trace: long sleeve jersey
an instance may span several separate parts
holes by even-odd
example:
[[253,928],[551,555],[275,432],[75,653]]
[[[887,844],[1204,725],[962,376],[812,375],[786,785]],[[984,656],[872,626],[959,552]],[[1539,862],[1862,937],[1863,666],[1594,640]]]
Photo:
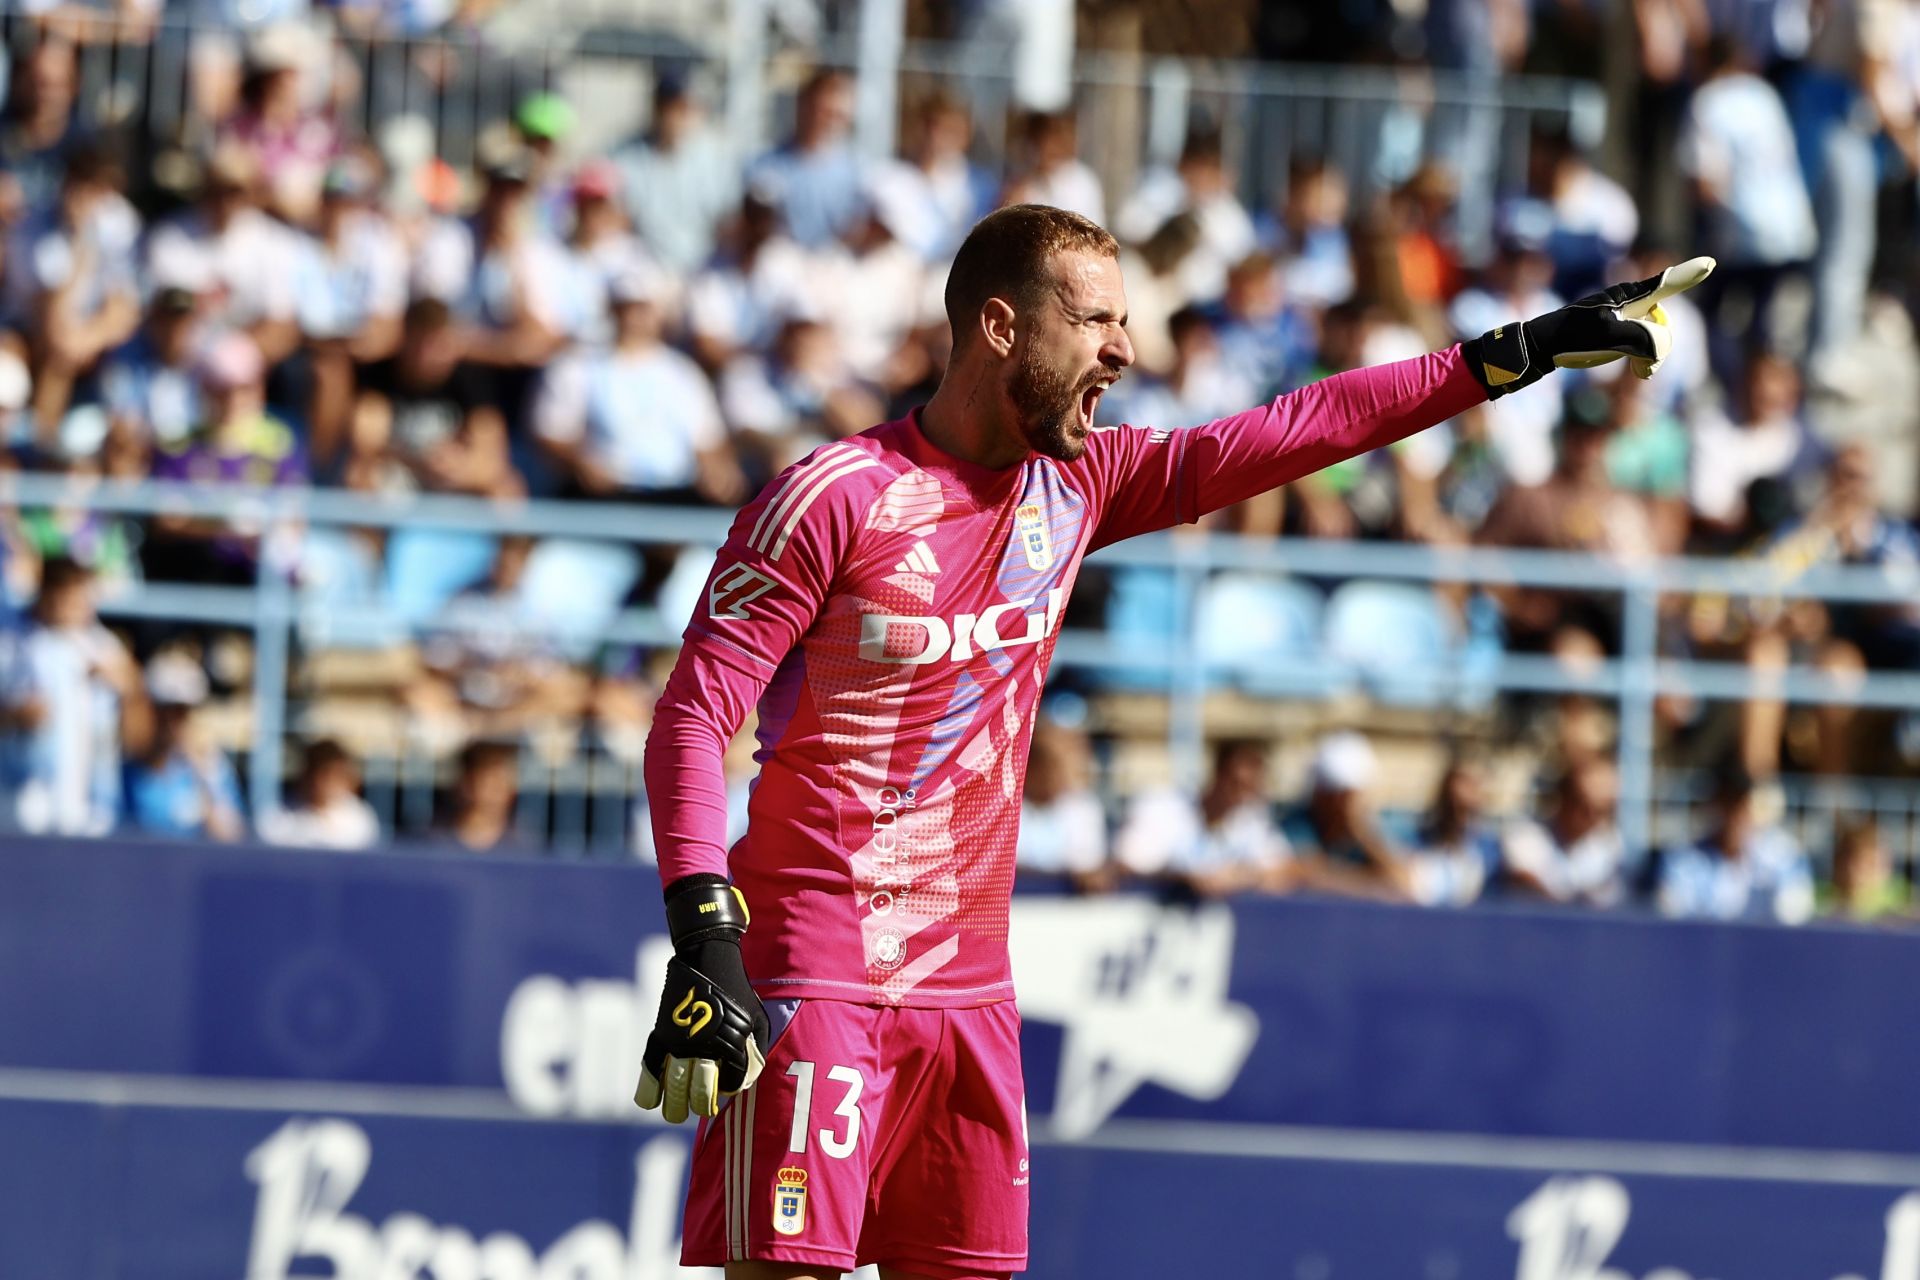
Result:
[[[989,1003],[1012,997],[1006,940],[1023,778],[1032,722],[1064,609],[1084,556],[1117,540],[1186,522],[1452,417],[1486,397],[1458,349],[1342,374],[1212,424],[1178,431],[1128,426],[1092,432],[1082,457],[1068,464],[1035,454],[1007,469],[991,470],[944,453],[923,434],[916,414],[820,448],[773,480],[736,518],[686,634],[647,743],[645,775],[663,880],[704,872],[731,877],[753,912],[743,945],[747,969],[763,998],[821,998],[942,1008]],[[757,705],[758,767],[746,834],[728,851],[723,751]]]

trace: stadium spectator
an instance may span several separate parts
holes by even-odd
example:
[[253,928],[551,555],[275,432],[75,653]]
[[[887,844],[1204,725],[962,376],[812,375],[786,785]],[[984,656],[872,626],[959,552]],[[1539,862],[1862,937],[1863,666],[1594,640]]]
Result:
[[1624,361],[1587,371],[1584,386],[1574,392],[1567,405],[1568,414],[1595,417],[1608,433],[1605,457],[1609,482],[1618,490],[1642,498],[1655,548],[1662,554],[1678,554],[1686,539],[1689,527],[1687,502],[1690,444],[1687,428],[1675,415],[1662,411],[1647,390],[1648,381],[1631,375]]
[[788,233],[805,249],[824,249],[852,229],[863,211],[865,167],[853,148],[850,136],[853,117],[853,84],[846,72],[830,67],[817,70],[796,96],[794,131],[783,144],[753,162],[747,173],[747,183],[777,209]]
[[1212,302],[1225,291],[1228,270],[1252,253],[1258,241],[1252,219],[1235,194],[1233,176],[1226,166],[1219,133],[1209,130],[1191,131],[1175,168],[1150,170],[1119,210],[1114,230],[1123,241],[1143,242],[1172,216],[1190,211],[1197,221],[1200,235],[1195,251],[1185,257],[1180,268],[1187,293],[1195,301]]
[[23,831],[36,834],[103,836],[118,826],[122,813],[121,756],[143,754],[153,736],[153,716],[138,664],[118,638],[99,622],[95,608],[93,574],[75,561],[57,557],[42,564],[39,589],[26,628],[9,637],[0,672],[0,723],[6,730],[7,771],[14,801],[13,819]]
[[100,398],[116,429],[152,448],[169,449],[182,446],[204,418],[205,410],[196,369],[207,330],[202,318],[203,303],[198,280],[184,281],[176,277],[156,281],[142,325],[132,338],[103,359],[98,380]]
[[1552,805],[1545,820],[1519,819],[1507,832],[1502,843],[1501,877],[1516,893],[1562,904],[1609,908],[1623,905],[1631,888],[1628,852],[1614,823],[1619,791],[1614,765],[1604,757],[1592,756],[1566,766],[1554,787]]
[[1035,725],[1027,766],[1014,864],[1021,878],[1064,882],[1085,893],[1110,887],[1114,872],[1107,859],[1107,820],[1100,802],[1092,787],[1092,756],[1084,734],[1049,720]]
[[[431,491],[471,494],[502,499],[524,496],[528,484],[512,460],[507,419],[499,406],[495,381],[486,370],[459,361],[453,318],[446,304],[431,297],[414,301],[404,314],[399,349],[392,357],[362,369],[354,414],[354,436],[387,451],[408,472],[410,485]],[[362,482],[351,487],[374,487]]]
[[330,464],[341,442],[353,398],[356,366],[391,358],[399,344],[408,291],[405,247],[387,220],[372,208],[375,177],[363,159],[351,155],[329,165],[320,186],[316,236],[304,241],[296,311],[312,365],[314,393],[310,416],[310,450],[316,466]]
[[327,117],[309,105],[303,84],[303,71],[319,54],[306,30],[293,22],[264,25],[247,39],[239,111],[222,129],[221,141],[248,154],[258,181],[256,195],[267,210],[294,227],[310,226],[316,217],[324,174],[342,145],[338,131]]
[[364,850],[378,842],[382,833],[374,811],[361,796],[361,776],[358,762],[335,740],[323,739],[306,746],[292,807],[257,816],[256,825],[262,839],[273,845],[315,849]]
[[197,712],[209,695],[208,679],[196,658],[171,649],[157,655],[147,664],[146,685],[153,712],[154,730],[146,749],[133,755],[125,770],[128,821],[142,834],[171,838],[235,842],[246,834],[238,782],[230,761],[208,738]]
[[1218,302],[1203,309],[1213,328],[1225,363],[1245,381],[1251,402],[1272,398],[1293,384],[1313,353],[1315,317],[1288,301],[1281,262],[1263,251],[1250,254],[1232,265],[1225,275],[1225,290]]
[[1222,358],[1220,341],[1211,323],[1197,308],[1187,307],[1175,312],[1167,321],[1174,356],[1165,376],[1123,380],[1103,401],[1098,414],[1103,423],[1128,423],[1169,428],[1182,428],[1202,425],[1246,408],[1258,398],[1253,386]]
[[1030,113],[1024,127],[1024,167],[1011,181],[1002,196],[1002,203],[1026,202],[1050,205],[1079,213],[1097,223],[1105,225],[1106,203],[1100,180],[1091,168],[1078,158],[1077,122],[1071,111]]
[[763,482],[819,444],[863,431],[885,417],[885,406],[872,390],[855,376],[842,355],[836,332],[818,319],[797,314],[785,322],[768,355],[744,352],[733,357],[721,373],[718,386],[721,408],[741,464]]
[[534,851],[514,826],[518,796],[518,752],[512,745],[496,742],[472,742],[460,752],[451,809],[436,833],[439,842],[473,853],[525,853]]
[[21,509],[18,514],[18,534],[27,547],[43,561],[66,556],[85,566],[93,574],[95,590],[101,599],[121,595],[138,583],[141,571],[136,557],[142,533],[135,520],[91,506],[85,498],[93,483],[107,476],[121,481],[145,478],[148,452],[141,443],[116,433],[105,413],[96,406],[80,406],[61,418],[51,438],[35,455],[38,469],[65,475],[75,482],[68,492],[71,500],[49,507]]
[[1172,217],[1138,246],[1122,245],[1120,262],[1128,293],[1129,309],[1128,333],[1137,355],[1131,376],[1165,376],[1173,362],[1173,349],[1168,326],[1169,318],[1192,301],[1183,282],[1180,264],[1198,245],[1199,225],[1189,212]]
[[1579,297],[1610,284],[1612,267],[1629,249],[1639,234],[1639,213],[1628,191],[1594,168],[1587,155],[1564,129],[1536,131],[1529,153],[1526,195],[1514,198],[1502,215],[1508,222],[1529,224],[1543,232],[1543,248],[1553,263],[1552,290],[1564,297]]
[[116,162],[96,146],[79,146],[69,153],[56,202],[29,213],[8,253],[18,269],[7,271],[6,284],[29,293],[10,304],[8,310],[27,319],[38,346],[33,402],[36,419],[44,430],[57,423],[69,404],[76,381],[92,371],[103,354],[127,340],[139,324],[140,311],[135,250],[141,229],[138,215],[120,192],[124,182]]
[[920,370],[905,349],[921,317],[926,291],[926,266],[917,254],[900,240],[897,230],[908,218],[895,199],[876,195],[855,220],[840,248],[820,259],[820,286],[827,296],[859,301],[858,305],[816,310],[835,327],[843,353],[855,375],[886,393],[909,384]]
[[[1478,540],[1487,545],[1584,552],[1619,560],[1641,559],[1654,551],[1654,532],[1643,499],[1614,487],[1607,470],[1607,451],[1611,433],[1604,421],[1573,413],[1561,424],[1559,465],[1545,483],[1508,489],[1500,496],[1478,533]],[[1508,646],[1530,652],[1557,651],[1570,641],[1569,631],[1582,632],[1603,646],[1617,635],[1615,598],[1504,585],[1493,589],[1506,619]]]
[[1323,736],[1314,750],[1307,801],[1284,820],[1281,828],[1290,846],[1302,857],[1317,853],[1325,873],[1323,888],[1343,887],[1398,898],[1412,895],[1413,879],[1402,849],[1382,830],[1376,810],[1366,794],[1377,774],[1378,764],[1374,749],[1363,735],[1348,730]]
[[464,323],[453,331],[460,360],[500,371],[499,394],[510,419],[519,411],[526,390],[542,365],[563,349],[568,339],[564,292],[568,274],[564,251],[532,219],[531,184],[533,177],[532,159],[523,149],[499,148],[486,161],[483,195],[470,230],[472,267],[454,311]]
[[[1508,323],[1514,315],[1529,316],[1564,306],[1564,300],[1550,288],[1555,267],[1545,251],[1544,228],[1503,227],[1497,251],[1478,283],[1455,296],[1447,315],[1454,338],[1467,339]],[[1493,451],[1509,479],[1518,486],[1545,483],[1553,469],[1553,431],[1563,414],[1567,387],[1563,379],[1547,379],[1533,389],[1545,394],[1502,397],[1478,409]]]
[[709,502],[731,506],[743,497],[744,481],[730,451],[713,388],[691,358],[664,343],[662,304],[666,283],[659,272],[642,267],[625,272],[609,286],[615,338],[605,352],[573,352],[548,370],[534,418],[539,437],[578,496],[597,498],[620,496],[663,502]]
[[1266,783],[1267,747],[1263,741],[1232,738],[1216,744],[1211,781],[1196,799],[1173,789],[1152,789],[1135,797],[1114,841],[1114,854],[1120,869],[1133,875],[1162,882],[1201,898],[1212,898],[1250,890],[1278,891],[1290,887],[1295,878],[1290,845],[1274,821],[1272,801]]
[[541,235],[556,241],[564,236],[572,222],[572,193],[562,154],[562,146],[575,129],[578,117],[571,104],[559,94],[543,91],[532,94],[521,102],[513,116],[513,133],[528,162],[531,216]]
[[739,167],[722,141],[707,124],[699,100],[684,80],[664,72],[654,86],[651,125],[645,137],[622,148],[614,157],[623,179],[624,202],[638,236],[666,269],[683,276],[703,266],[714,253],[721,224],[738,206],[741,190]]
[[1748,360],[1732,416],[1711,411],[1698,416],[1692,427],[1689,493],[1694,520],[1704,536],[1725,546],[1749,525],[1748,495],[1756,481],[1777,480],[1792,485],[1804,480],[1818,466],[1818,447],[1802,415],[1801,384],[1797,368],[1788,359],[1769,351],[1759,351]]
[[1664,852],[1659,862],[1656,897],[1661,912],[1671,917],[1726,920],[1768,920],[1799,925],[1811,916],[1816,901],[1807,857],[1790,834],[1776,822],[1761,818],[1755,780],[1742,767],[1724,769],[1716,780],[1712,809],[1713,824],[1701,840]]
[[299,251],[296,234],[257,207],[251,194],[258,179],[258,166],[250,153],[230,145],[216,149],[207,161],[200,196],[194,208],[152,229],[146,244],[146,273],[155,280],[195,282],[210,295],[209,320],[222,327],[240,330],[253,340],[269,367],[290,355],[298,343],[297,296]]
[[964,102],[943,93],[935,93],[918,106],[902,158],[883,165],[874,179],[875,196],[901,212],[894,233],[927,264],[950,260],[968,229],[993,206],[994,184],[969,158],[974,125]]
[[14,57],[6,83],[7,101],[0,118],[0,168],[6,173],[16,206],[1,221],[11,221],[20,209],[42,208],[54,202],[68,154],[89,137],[77,114],[78,58],[74,42],[51,34],[31,43]]
[[1275,256],[1283,271],[1285,296],[1297,304],[1320,309],[1349,299],[1355,291],[1353,248],[1348,227],[1351,197],[1345,175],[1321,157],[1298,157],[1290,167],[1283,198],[1275,217],[1261,229],[1263,244]]
[[[206,408],[206,421],[186,440],[155,455],[154,476],[158,479],[214,484],[266,486],[305,485],[307,478],[306,456],[291,428],[268,412],[265,399],[265,367],[260,349],[244,333],[229,332],[211,343],[197,369]],[[168,581],[253,583],[260,565],[261,533],[258,524],[219,518],[166,513],[155,516],[143,556],[149,576]]]
[[722,238],[722,247],[708,267],[694,278],[688,289],[687,322],[692,352],[704,368],[718,371],[738,352],[767,350],[783,323],[794,313],[815,314],[818,308],[812,259],[780,230],[778,210],[760,193],[750,189]]
[[1470,758],[1457,755],[1450,760],[1436,790],[1434,801],[1405,856],[1406,873],[1413,901],[1428,906],[1465,906],[1477,901],[1500,874],[1501,844],[1498,830],[1487,816],[1485,768]]
[[627,220],[617,200],[618,175],[608,162],[592,161],[579,167],[572,184],[570,229],[566,244],[570,273],[567,294],[567,328],[577,343],[602,346],[612,338],[608,301],[609,283],[628,269],[652,267],[653,259],[629,230]]
[[[1691,98],[1679,142],[1679,168],[1690,178],[1709,233],[1703,248],[1720,262],[1702,305],[1713,317],[1725,352],[1746,336],[1750,324],[1762,340],[1773,338],[1770,307],[1782,277],[1809,262],[1817,246],[1817,231],[1788,116],[1775,88],[1753,71],[1748,53],[1724,32],[1711,38],[1706,49],[1706,79]],[[1728,367],[1732,361],[1723,353],[1715,363]]]
[[1818,903],[1821,916],[1858,923],[1912,922],[1912,887],[1904,877],[1896,875],[1877,821],[1869,816],[1840,817],[1835,820],[1830,882],[1819,887]]
[[1391,277],[1410,308],[1419,314],[1439,310],[1462,289],[1465,273],[1450,230],[1460,187],[1454,174],[1440,163],[1423,163],[1391,195],[1385,208],[1383,249],[1390,260]]

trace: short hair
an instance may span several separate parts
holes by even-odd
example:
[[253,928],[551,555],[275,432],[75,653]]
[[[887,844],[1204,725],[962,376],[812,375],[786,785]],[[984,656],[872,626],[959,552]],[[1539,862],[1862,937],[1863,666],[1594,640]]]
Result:
[[965,344],[981,309],[991,297],[1005,298],[1020,310],[1033,307],[1052,282],[1048,269],[1056,253],[1085,252],[1118,259],[1119,245],[1111,233],[1084,216],[1060,208],[1035,204],[1014,204],[993,212],[978,222],[969,233],[952,263],[945,289],[945,306],[956,346]]
[[1168,317],[1167,324],[1168,335],[1176,346],[1184,342],[1189,335],[1197,331],[1211,331],[1212,323],[1206,313],[1198,307],[1190,304],[1177,309]]

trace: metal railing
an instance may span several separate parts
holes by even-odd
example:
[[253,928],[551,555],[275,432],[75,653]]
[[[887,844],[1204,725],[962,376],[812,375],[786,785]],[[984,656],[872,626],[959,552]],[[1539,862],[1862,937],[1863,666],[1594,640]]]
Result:
[[[456,166],[470,163],[483,128],[508,118],[522,96],[557,89],[580,105],[579,147],[602,151],[644,127],[654,74],[667,69],[703,84],[735,155],[750,157],[782,135],[806,68],[840,66],[858,76],[856,139],[869,156],[891,155],[904,105],[939,87],[969,104],[978,127],[974,158],[997,171],[1009,164],[1020,108],[1012,47],[994,38],[955,43],[905,40],[900,24],[863,15],[857,29],[797,55],[772,37],[766,3],[732,0],[721,19],[693,33],[598,19],[586,29],[520,22],[438,35],[374,35],[314,28],[332,56],[312,60],[318,98],[334,103],[341,126],[363,134],[402,114],[430,122],[439,154]],[[1485,77],[1423,69],[1307,66],[1082,50],[1071,70],[1082,146],[1117,202],[1145,165],[1173,162],[1196,121],[1216,127],[1249,206],[1262,207],[1283,187],[1292,158],[1310,155],[1338,165],[1361,200],[1405,177],[1424,158],[1446,159],[1460,180],[1459,230],[1470,251],[1490,233],[1494,190],[1523,181],[1529,138],[1543,124],[1597,143],[1604,123],[1604,94],[1592,83],[1541,77]],[[155,21],[101,24],[80,50],[78,111],[88,125],[127,128],[146,144],[200,146],[212,135],[200,83],[219,77],[208,68],[238,59],[245,33],[168,14]],[[14,42],[40,17],[0,6],[0,36]]]
[[[1626,565],[1569,553],[1476,548],[1443,550],[1408,544],[1246,539],[1189,532],[1148,536],[1102,550],[1090,564],[1161,571],[1172,577],[1171,643],[1145,647],[1104,632],[1070,628],[1060,634],[1055,670],[1153,673],[1170,697],[1169,744],[1179,781],[1196,785],[1203,771],[1206,695],[1233,675],[1208,657],[1195,628],[1195,605],[1207,580],[1224,570],[1325,580],[1367,579],[1534,587],[1616,596],[1623,602],[1619,657],[1571,665],[1550,657],[1505,654],[1449,681],[1441,670],[1435,704],[1467,692],[1586,694],[1617,703],[1622,835],[1633,848],[1646,848],[1655,836],[1655,698],[1662,696],[1920,710],[1920,675],[1875,671],[1845,678],[1802,667],[1760,672],[1741,664],[1663,658],[1658,651],[1658,614],[1661,597],[1698,595],[1908,605],[1920,590],[1915,574],[1860,567],[1818,567],[1790,573],[1763,562],[1673,558]],[[134,516],[167,512],[262,522],[283,566],[307,530],[319,527],[390,529],[405,526],[713,550],[723,541],[731,516],[721,511],[535,501],[507,504],[450,496],[371,497],[345,491],[86,482],[18,473],[0,479],[0,508],[82,507]],[[303,609],[301,590],[284,572],[266,571],[255,588],[141,584],[101,603],[104,615],[247,628],[255,637],[248,789],[256,815],[281,804],[291,656],[303,629],[346,621],[332,605],[323,620]],[[638,606],[621,613],[592,637],[601,642],[668,648],[676,645],[685,620]],[[363,620],[404,633],[411,624],[389,603],[375,603]],[[630,793],[634,775],[609,767],[604,782],[582,784],[586,801],[610,784]],[[1913,806],[1876,805],[1911,825]],[[397,759],[399,774],[419,768]],[[528,619],[529,631],[553,626]],[[1910,798],[1920,790],[1894,782]]]

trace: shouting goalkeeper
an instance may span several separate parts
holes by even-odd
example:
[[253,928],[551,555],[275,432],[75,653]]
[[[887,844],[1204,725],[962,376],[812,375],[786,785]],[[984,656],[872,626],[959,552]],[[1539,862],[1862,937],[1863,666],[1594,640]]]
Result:
[[[953,358],[931,402],[904,418],[819,449],[775,479],[734,521],[655,716],[644,765],[675,951],[635,1100],[674,1121],[701,1118],[683,1237],[686,1265],[724,1265],[731,1280],[829,1278],[871,1261],[888,1280],[1002,1278],[1026,1266],[1029,1167],[1018,1028],[1006,943],[1015,841],[1032,721],[1068,596],[1083,558],[1107,543],[1186,522],[1426,428],[1565,367],[1625,359],[1648,377],[1670,349],[1659,300],[1704,279],[1712,261],[1696,260],[1422,358],[1344,373],[1204,427],[1094,429],[1097,402],[1133,361],[1116,240],[1093,222],[1057,208],[1018,204],[984,218],[961,245],[945,288]],[[728,850],[722,753],[757,706],[760,768],[746,835]]]

